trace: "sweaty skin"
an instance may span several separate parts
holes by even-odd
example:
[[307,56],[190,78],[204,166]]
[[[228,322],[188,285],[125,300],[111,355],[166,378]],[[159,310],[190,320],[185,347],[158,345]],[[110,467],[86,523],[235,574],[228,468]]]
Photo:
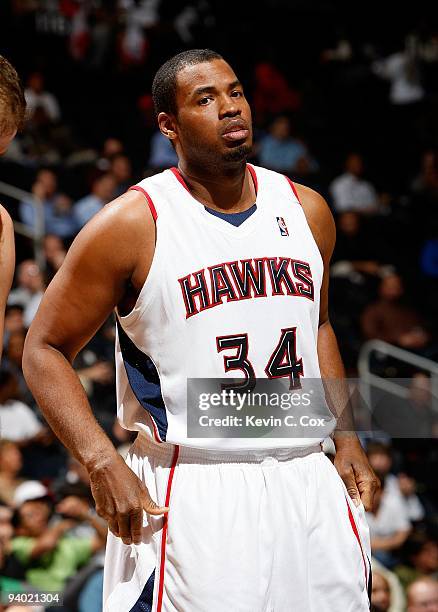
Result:
[[[110,530],[126,544],[141,542],[143,509],[152,514],[163,514],[167,508],[158,508],[144,485],[127,466],[95,419],[82,386],[71,365],[76,355],[100,327],[116,306],[123,315],[131,309],[146,279],[153,257],[155,241],[155,225],[144,196],[133,190],[106,206],[87,224],[74,241],[61,268],[47,290],[26,339],[23,367],[27,382],[52,429],[88,471],[98,514],[108,521]],[[253,204],[256,196],[253,184],[246,167],[246,158],[252,146],[251,111],[236,76],[230,66],[222,59],[183,68],[177,78],[177,115],[160,113],[158,120],[161,131],[174,143],[179,159],[179,165],[193,196],[210,207],[227,212],[243,211]],[[321,295],[321,324],[318,336],[318,352],[323,376],[343,376],[344,371],[334,335],[327,316],[328,286],[328,265],[335,239],[333,219],[323,198],[307,187],[297,186],[308,221],[324,259],[325,275]],[[353,496],[360,494],[367,507],[377,483],[355,434],[334,439],[338,452],[335,464]],[[225,136],[231,131],[237,132],[237,136]]]
[[[0,360],[1,360],[3,345],[4,323],[5,310],[8,296],[12,284],[15,265],[15,250],[13,224],[11,219],[5,208],[0,203]],[[0,156],[5,153],[9,145],[17,133],[15,129],[12,132],[0,134]]]
[[3,344],[4,322],[5,310],[8,296],[13,280],[15,261],[14,233],[12,220],[4,207],[0,205],[0,296],[0,360],[2,354]]

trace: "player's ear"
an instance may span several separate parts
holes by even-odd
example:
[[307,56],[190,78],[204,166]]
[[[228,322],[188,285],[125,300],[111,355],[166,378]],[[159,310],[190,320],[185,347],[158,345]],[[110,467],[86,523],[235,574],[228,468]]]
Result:
[[164,112],[159,113],[157,118],[160,131],[165,136],[170,140],[175,140],[177,136],[175,121],[172,115]]

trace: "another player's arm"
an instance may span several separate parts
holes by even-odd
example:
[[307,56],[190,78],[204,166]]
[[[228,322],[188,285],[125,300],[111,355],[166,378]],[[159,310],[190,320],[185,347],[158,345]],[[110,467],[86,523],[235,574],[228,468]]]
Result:
[[14,233],[12,220],[4,207],[0,205],[0,360],[2,353],[3,343],[4,323],[5,309],[9,292],[12,284],[14,272],[15,260]]
[[328,293],[330,260],[335,246],[336,234],[334,219],[324,198],[311,189],[300,185],[296,185],[299,196],[308,222],[323,259],[324,271],[320,297],[320,312],[318,336],[318,357],[321,375],[325,382],[330,399],[337,416],[337,424],[334,434],[334,441],[336,449],[335,465],[351,497],[357,505],[362,501],[367,511],[371,509],[374,494],[379,485],[376,477],[371,467],[354,430],[354,425],[345,377],[345,371],[334,331],[329,319]]
[[93,218],[75,239],[61,268],[48,288],[27,336],[23,360],[23,369],[28,385],[53,431],[78,460],[87,468],[98,514],[107,520],[112,532],[128,544],[140,541],[143,509],[152,514],[161,514],[165,509],[156,507],[144,485],[127,466],[95,419],[83,387],[72,365],[75,356],[97,331],[124,296],[129,282],[139,289],[145,278],[153,256],[155,236],[154,221],[142,195],[132,191],[108,205]]

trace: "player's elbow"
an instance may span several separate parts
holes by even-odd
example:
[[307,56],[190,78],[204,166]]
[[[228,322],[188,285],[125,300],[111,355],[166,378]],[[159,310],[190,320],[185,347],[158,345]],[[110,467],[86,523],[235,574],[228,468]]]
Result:
[[40,376],[43,365],[43,353],[46,348],[49,348],[48,344],[44,342],[40,334],[31,327],[26,336],[23,353],[22,362],[22,368],[24,377],[29,387],[32,388],[34,379]]

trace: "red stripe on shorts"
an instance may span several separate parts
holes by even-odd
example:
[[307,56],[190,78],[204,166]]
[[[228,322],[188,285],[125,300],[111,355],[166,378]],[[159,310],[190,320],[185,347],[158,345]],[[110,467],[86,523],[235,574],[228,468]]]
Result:
[[[162,604],[164,581],[165,555],[166,540],[167,536],[168,516],[166,513],[163,518],[163,525],[161,543],[160,573],[159,581],[157,605],[157,612],[161,612]],[[165,502],[165,506],[169,508],[171,489],[174,473],[179,453],[179,446],[175,444],[175,447],[168,479]]]
[[135,190],[141,192],[145,197],[147,199],[148,205],[154,220],[155,222],[157,219],[158,215],[152,200],[148,193],[141,187],[137,185],[130,187],[128,191],[131,190]]
[[359,545],[362,557],[364,567],[365,577],[365,582],[366,586],[368,585],[367,572],[367,566],[365,561],[365,557],[362,545],[357,527],[347,498],[346,497],[346,501],[348,510],[348,514],[351,527]]

